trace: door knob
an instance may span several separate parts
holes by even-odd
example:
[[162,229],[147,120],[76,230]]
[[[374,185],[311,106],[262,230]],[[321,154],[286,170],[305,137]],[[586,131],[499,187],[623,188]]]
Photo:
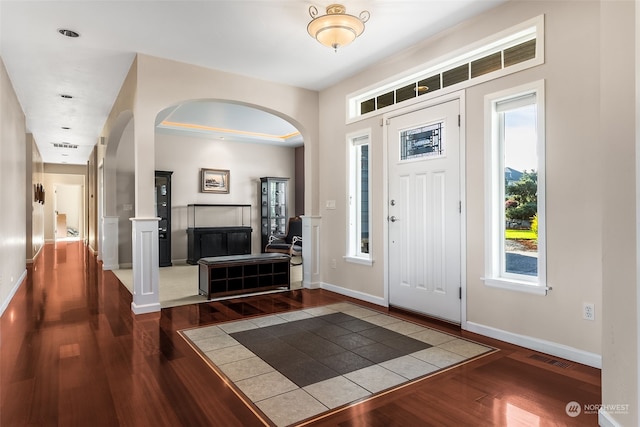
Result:
[[389,221],[394,222],[398,221],[399,219],[394,216],[390,216],[389,219]]

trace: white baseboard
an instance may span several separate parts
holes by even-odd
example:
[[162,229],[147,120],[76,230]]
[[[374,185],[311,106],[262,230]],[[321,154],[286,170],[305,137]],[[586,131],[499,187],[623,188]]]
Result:
[[304,281],[304,278],[303,281],[302,286],[307,289],[320,289],[322,284],[321,282],[312,282]]
[[160,303],[147,304],[141,305],[137,305],[133,302],[132,301],[131,306],[132,312],[137,315],[142,314],[146,314],[155,312],[159,312],[161,311],[161,307]]
[[601,408],[600,408],[598,412],[598,423],[600,427],[622,427],[622,425],[615,421],[611,415],[605,410]]
[[602,356],[594,353],[588,352],[561,344],[532,337],[514,333],[468,321],[463,325],[463,329],[486,336],[513,344],[552,355],[593,367],[601,369],[602,365]]
[[347,296],[368,302],[385,307],[388,307],[388,303],[382,298],[373,296],[369,294],[364,293],[341,287],[324,282],[321,282],[320,285],[321,288],[343,295]]
[[[600,369],[602,366],[602,356],[598,354],[589,352],[561,344],[532,337],[518,334],[506,331],[472,322],[465,322],[462,327],[466,330],[496,339],[555,356]],[[382,298],[338,286],[324,282],[320,282],[320,288],[385,307],[388,307],[388,303]]]
[[25,279],[27,275],[27,270],[25,269],[18,279],[13,285],[6,299],[2,303],[0,307],[0,316],[2,316],[4,312],[15,295],[21,285]]
[[107,265],[103,264],[102,266],[102,270],[104,271],[111,270],[116,270],[120,269],[120,265],[118,264],[111,265]]

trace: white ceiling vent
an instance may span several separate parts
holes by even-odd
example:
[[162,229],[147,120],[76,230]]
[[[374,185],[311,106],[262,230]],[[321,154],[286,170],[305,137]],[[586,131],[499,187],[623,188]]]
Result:
[[56,148],[62,148],[73,149],[77,149],[78,147],[78,145],[65,143],[53,143],[53,146]]

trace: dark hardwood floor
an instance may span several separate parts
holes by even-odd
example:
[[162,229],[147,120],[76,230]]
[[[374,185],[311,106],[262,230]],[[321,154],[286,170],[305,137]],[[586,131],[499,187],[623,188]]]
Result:
[[[219,378],[176,332],[181,329],[272,313],[288,311],[351,299],[325,290],[304,290],[165,309],[156,314],[135,316],[130,312],[131,295],[111,272],[101,270],[101,266],[80,242],[62,242],[55,245],[47,244],[0,320],[0,426],[259,426],[264,425],[223,380]],[[584,404],[599,404],[601,393],[599,370],[556,358],[459,330],[410,313],[391,309],[394,315],[497,347],[501,351],[403,388],[331,414],[308,424],[316,426],[597,426],[597,415],[582,413],[574,418],[567,415],[565,408],[571,400]]]

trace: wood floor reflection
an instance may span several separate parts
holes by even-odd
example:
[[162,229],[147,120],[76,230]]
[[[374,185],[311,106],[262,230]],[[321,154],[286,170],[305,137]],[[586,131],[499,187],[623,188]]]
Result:
[[[323,290],[302,290],[164,309],[156,314],[133,316],[130,309],[131,295],[110,271],[105,271],[80,241],[47,244],[0,320],[0,426],[259,426],[264,424],[178,335],[178,330],[220,322],[350,300],[346,297]],[[567,415],[566,406],[571,400],[583,404],[599,404],[601,398],[600,371],[473,334],[392,308],[394,315],[497,347],[501,351],[418,383],[343,410],[308,424],[316,426],[578,426],[597,425],[597,414],[584,412],[574,418]]]

